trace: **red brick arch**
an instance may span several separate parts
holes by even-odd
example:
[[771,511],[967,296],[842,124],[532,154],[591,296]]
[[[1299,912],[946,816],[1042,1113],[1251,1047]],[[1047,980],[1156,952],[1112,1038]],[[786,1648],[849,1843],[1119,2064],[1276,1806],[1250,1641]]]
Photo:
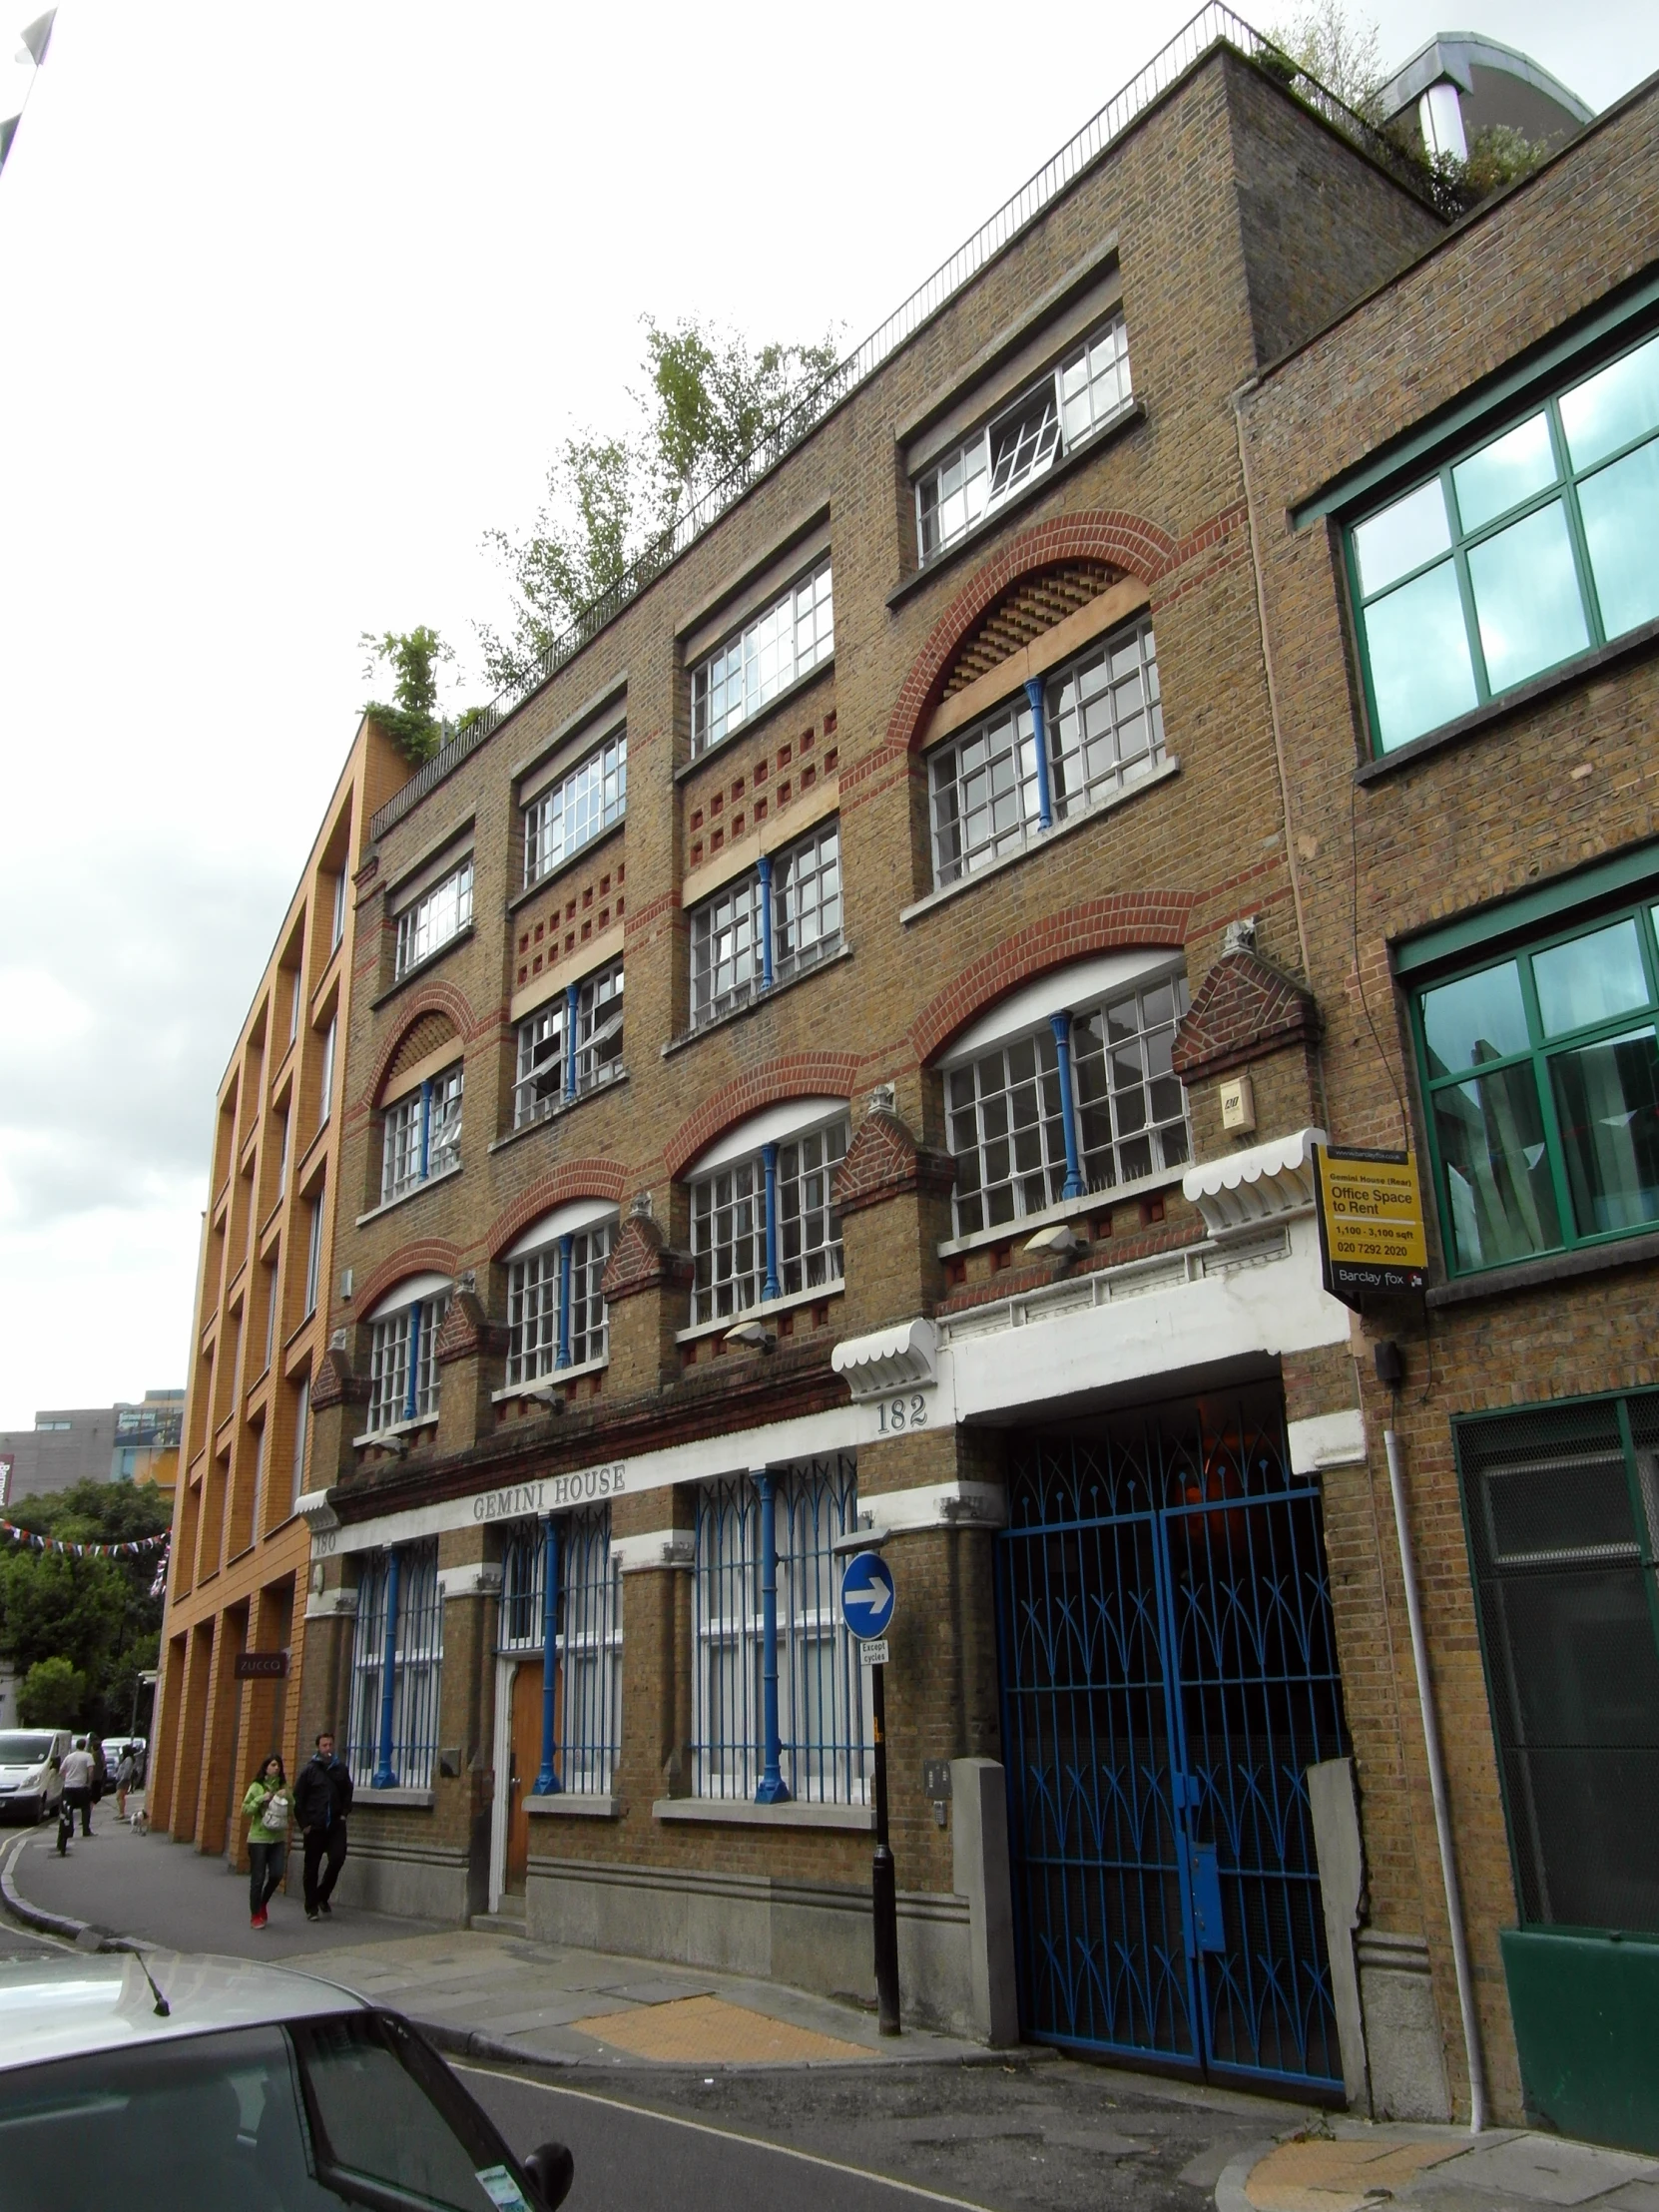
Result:
[[356,1288],[353,1304],[363,1316],[390,1290],[409,1276],[426,1272],[437,1272],[453,1278],[459,1267],[459,1248],[445,1240],[427,1239],[412,1242],[404,1246],[375,1268],[363,1284]]
[[416,1021],[431,1011],[441,1013],[453,1022],[458,1043],[467,1040],[478,1026],[467,998],[455,985],[435,977],[419,988],[409,1000],[398,1008],[396,1024],[377,1054],[361,1103],[369,1108],[376,1104],[402,1041]]
[[851,1098],[861,1063],[855,1055],[819,1052],[786,1055],[733,1080],[682,1123],[665,1146],[664,1157],[669,1176],[676,1178],[712,1143],[735,1124],[770,1105],[792,1098],[819,1096]]
[[556,1207],[577,1199],[601,1199],[620,1205],[627,1192],[628,1177],[621,1164],[597,1156],[566,1162],[541,1179],[499,1214],[484,1237],[485,1250],[493,1260],[498,1257],[525,1228]]
[[970,1019],[1020,985],[1060,965],[1106,951],[1140,946],[1182,948],[1196,896],[1186,891],[1134,891],[1081,902],[1026,926],[979,956],[938,992],[912,1023],[907,1035],[919,1062],[926,1063]]
[[1126,511],[1094,510],[1053,518],[1021,533],[969,578],[938,619],[906,677],[887,726],[885,747],[901,754],[914,750],[942,694],[942,687],[959,645],[991,605],[1022,578],[1071,559],[1099,559],[1151,584],[1179,563],[1180,551],[1176,540],[1147,518]]

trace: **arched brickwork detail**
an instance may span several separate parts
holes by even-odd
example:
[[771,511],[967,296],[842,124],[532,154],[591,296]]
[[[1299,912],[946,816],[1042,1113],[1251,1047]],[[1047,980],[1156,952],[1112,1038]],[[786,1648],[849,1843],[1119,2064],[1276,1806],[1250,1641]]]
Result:
[[971,1018],[1018,986],[1058,966],[1107,951],[1139,946],[1182,948],[1196,896],[1180,891],[1119,893],[1067,907],[1025,927],[981,955],[938,992],[912,1024],[907,1035],[919,1061],[925,1063]]
[[670,1176],[678,1178],[696,1157],[733,1125],[768,1106],[791,1098],[817,1096],[851,1098],[861,1062],[852,1054],[803,1053],[780,1058],[733,1080],[680,1125],[665,1148],[664,1159]]
[[906,754],[914,748],[942,693],[943,684],[958,647],[993,603],[1024,576],[1067,560],[1099,559],[1151,584],[1179,562],[1178,542],[1147,518],[1123,511],[1095,510],[1047,520],[1022,533],[970,577],[938,619],[905,679],[887,727],[885,742],[888,750]]
[[364,1317],[384,1295],[407,1277],[426,1272],[437,1272],[453,1278],[459,1266],[459,1252],[456,1246],[444,1240],[429,1239],[410,1242],[381,1263],[355,1291],[353,1305]]
[[361,1104],[372,1107],[379,1099],[398,1052],[410,1029],[424,1016],[435,1011],[447,1017],[453,1025],[459,1042],[471,1038],[479,1028],[468,1000],[460,990],[447,981],[433,978],[416,991],[406,1003],[398,1008],[398,1023],[376,1056]]
[[534,1184],[499,1215],[486,1233],[485,1250],[495,1260],[523,1230],[554,1208],[577,1199],[601,1199],[621,1205],[627,1191],[627,1172],[617,1163],[597,1156],[566,1162]]

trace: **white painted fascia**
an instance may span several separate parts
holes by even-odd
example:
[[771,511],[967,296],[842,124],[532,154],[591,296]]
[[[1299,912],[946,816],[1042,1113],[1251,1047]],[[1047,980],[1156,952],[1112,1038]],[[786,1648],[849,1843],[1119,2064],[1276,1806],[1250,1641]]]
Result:
[[1211,1234],[1217,1237],[1310,1208],[1315,1204],[1314,1149],[1329,1142],[1324,1130],[1308,1127],[1288,1136],[1192,1168],[1183,1177],[1184,1196],[1198,1207]]
[[839,1342],[831,1353],[831,1369],[846,1379],[854,1400],[865,1400],[887,1391],[932,1382],[936,1373],[937,1336],[932,1322],[918,1317],[876,1333]]

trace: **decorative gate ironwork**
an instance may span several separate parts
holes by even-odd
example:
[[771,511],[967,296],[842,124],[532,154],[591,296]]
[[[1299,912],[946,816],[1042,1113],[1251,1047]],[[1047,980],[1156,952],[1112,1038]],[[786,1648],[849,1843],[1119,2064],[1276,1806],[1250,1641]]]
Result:
[[1256,1388],[1107,1418],[1082,1433],[1021,1439],[1010,1454],[1009,1525],[997,1542],[997,1611],[1022,2027],[1034,2038],[1162,2059],[1175,2066],[1340,2091],[1342,2074],[1306,1774],[1309,1765],[1348,1753],[1317,1486],[1292,1475],[1278,1388]]

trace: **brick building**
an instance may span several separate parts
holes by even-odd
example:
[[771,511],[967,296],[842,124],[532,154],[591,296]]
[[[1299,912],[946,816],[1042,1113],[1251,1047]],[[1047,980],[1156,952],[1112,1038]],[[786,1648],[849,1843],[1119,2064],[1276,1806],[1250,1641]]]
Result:
[[[409,771],[379,731],[364,724],[350,751],[220,1087],[184,1414],[150,1777],[152,1823],[205,1852],[242,1852],[246,1837],[235,1818],[253,1761],[275,1746],[293,1769],[298,1713],[288,1687],[303,1658],[307,1528],[293,1508],[306,1477],[308,1393],[323,1353],[340,1127],[341,1045],[349,1010],[355,916],[349,881],[366,845],[368,819],[402,784]],[[276,1656],[281,1671],[245,1675],[238,1664],[251,1651]]]
[[[1446,1668],[1453,1810],[1496,2113],[1519,2113],[1494,1932],[1514,1914],[1443,1395],[1419,1401],[1420,1314],[1353,1316],[1323,1289],[1312,1174],[1320,1141],[1396,1142],[1400,1118],[1363,1016],[1385,1028],[1394,940],[1434,924],[1433,962],[1461,956],[1454,913],[1530,881],[1564,798],[1516,803],[1517,768],[1464,797],[1469,749],[1414,735],[1353,793],[1355,710],[1339,531],[1380,456],[1578,309],[1510,270],[1542,208],[1578,197],[1567,261],[1586,303],[1637,269],[1583,147],[1449,236],[1408,166],[1212,9],[860,351],[809,426],[685,529],[558,653],[531,694],[452,745],[376,813],[356,882],[327,1351],[313,1370],[301,1736],[332,1725],[360,1783],[346,1878],[360,1900],[868,1995],[871,1717],[865,1675],[833,1604],[840,1539],[873,1524],[898,1589],[885,1696],[906,2006],[986,2035],[1029,2034],[1411,2115],[1466,2110],[1469,2086],[1381,1437],[1391,1417],[1412,1456],[1424,1607]],[[1606,646],[1545,711],[1635,726],[1629,646]],[[1367,1335],[1405,1343],[1410,1408],[1374,1384]],[[1644,1380],[1635,1346],[1591,1321],[1610,1389]],[[1366,815],[1358,967],[1344,837],[1351,804]],[[1479,802],[1513,838],[1464,859],[1456,810]],[[1498,1384],[1455,1287],[1434,1332],[1469,1328],[1469,1376]],[[1485,283],[1502,308],[1472,336],[1455,288]],[[1639,142],[1639,101],[1583,143]]]

